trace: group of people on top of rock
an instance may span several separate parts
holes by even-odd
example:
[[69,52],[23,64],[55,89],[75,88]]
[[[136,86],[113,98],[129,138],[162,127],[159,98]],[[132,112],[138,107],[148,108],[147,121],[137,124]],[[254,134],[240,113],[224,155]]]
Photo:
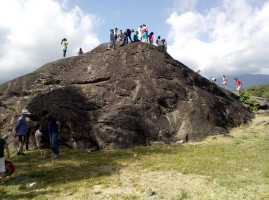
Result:
[[[241,90],[242,84],[240,80],[238,80],[238,78],[233,79],[235,80],[237,93],[240,94]],[[225,76],[226,75],[222,75],[222,83],[221,85],[227,89],[227,80]],[[211,76],[210,81],[216,84],[217,79],[213,77],[212,78]]]
[[[141,25],[138,27],[138,31],[134,31],[134,29],[126,29],[126,31],[124,33],[121,29],[118,35],[118,28],[112,29],[110,29],[110,33],[109,38],[110,36],[110,42],[108,46],[108,49],[110,49],[114,50],[116,47],[116,41],[121,41],[123,42],[119,45],[122,46],[128,44],[129,40],[128,42],[129,38],[131,42],[143,42],[153,44],[154,42],[154,33],[152,32],[149,33],[149,32],[146,25],[144,24],[145,25]],[[161,49],[165,51],[167,51],[167,43],[165,39],[161,39],[161,38],[159,35],[158,38],[156,41],[156,45]],[[134,33],[133,38],[133,40],[131,36],[132,33]]]

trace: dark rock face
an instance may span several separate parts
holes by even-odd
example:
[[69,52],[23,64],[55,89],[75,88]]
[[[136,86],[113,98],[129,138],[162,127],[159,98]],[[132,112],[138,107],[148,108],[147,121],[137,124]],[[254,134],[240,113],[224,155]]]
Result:
[[0,86],[0,105],[2,132],[6,133],[11,132],[19,112],[25,105],[33,115],[33,120],[40,120],[41,111],[46,109],[62,120],[63,128],[60,140],[62,144],[70,146],[87,147],[97,145],[101,148],[131,147],[143,144],[148,140],[176,141],[180,140],[199,141],[208,135],[225,134],[229,128],[245,123],[252,118],[253,114],[242,105],[234,94],[217,86],[174,59],[153,45],[142,43],[132,43],[112,51],[106,51],[106,44],[101,45],[90,52],[83,55],[60,60],[48,64],[30,74],[15,79]]

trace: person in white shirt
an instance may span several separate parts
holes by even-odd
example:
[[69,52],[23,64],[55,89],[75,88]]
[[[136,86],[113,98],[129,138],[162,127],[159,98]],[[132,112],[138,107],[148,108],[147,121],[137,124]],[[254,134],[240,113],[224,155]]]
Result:
[[162,43],[161,36],[158,36],[158,39],[156,41],[156,45],[161,49],[162,49],[163,41]]
[[138,36],[140,41],[142,41],[142,26],[141,24],[138,28]]
[[46,151],[41,149],[41,143],[40,145],[42,134],[42,132],[40,130],[40,126],[38,123],[35,127],[36,132],[35,133],[35,137],[37,148],[40,152],[41,154],[41,158],[45,158],[46,154]]

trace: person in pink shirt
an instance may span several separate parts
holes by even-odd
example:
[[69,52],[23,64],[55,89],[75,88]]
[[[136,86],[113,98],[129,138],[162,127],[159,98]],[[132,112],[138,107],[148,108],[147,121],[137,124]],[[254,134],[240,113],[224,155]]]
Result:
[[154,33],[152,32],[151,32],[148,37],[149,39],[149,43],[152,44],[153,44],[153,39],[154,41],[153,37]]
[[240,92],[242,85],[241,81],[236,78],[235,77],[234,81],[235,79],[236,87],[238,94],[240,94]]

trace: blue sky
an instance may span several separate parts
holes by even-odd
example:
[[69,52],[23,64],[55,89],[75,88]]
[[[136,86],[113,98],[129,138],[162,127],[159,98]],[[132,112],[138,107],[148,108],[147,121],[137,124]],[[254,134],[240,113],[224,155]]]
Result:
[[200,70],[202,75],[208,78],[212,76],[219,77],[223,74],[228,75],[251,73],[269,74],[269,0],[149,0],[145,1],[139,0],[134,1],[114,0],[7,0],[0,0],[0,83],[31,72],[45,64],[62,58],[62,52],[60,42],[63,37],[67,38],[69,43],[66,57],[75,56],[81,46],[86,53],[100,44],[108,41],[109,30],[116,27],[120,29],[132,28],[136,30],[140,24],[147,24],[149,31],[155,32],[155,39],[159,35],[168,41],[168,53],[173,57],[186,65],[195,71]]

